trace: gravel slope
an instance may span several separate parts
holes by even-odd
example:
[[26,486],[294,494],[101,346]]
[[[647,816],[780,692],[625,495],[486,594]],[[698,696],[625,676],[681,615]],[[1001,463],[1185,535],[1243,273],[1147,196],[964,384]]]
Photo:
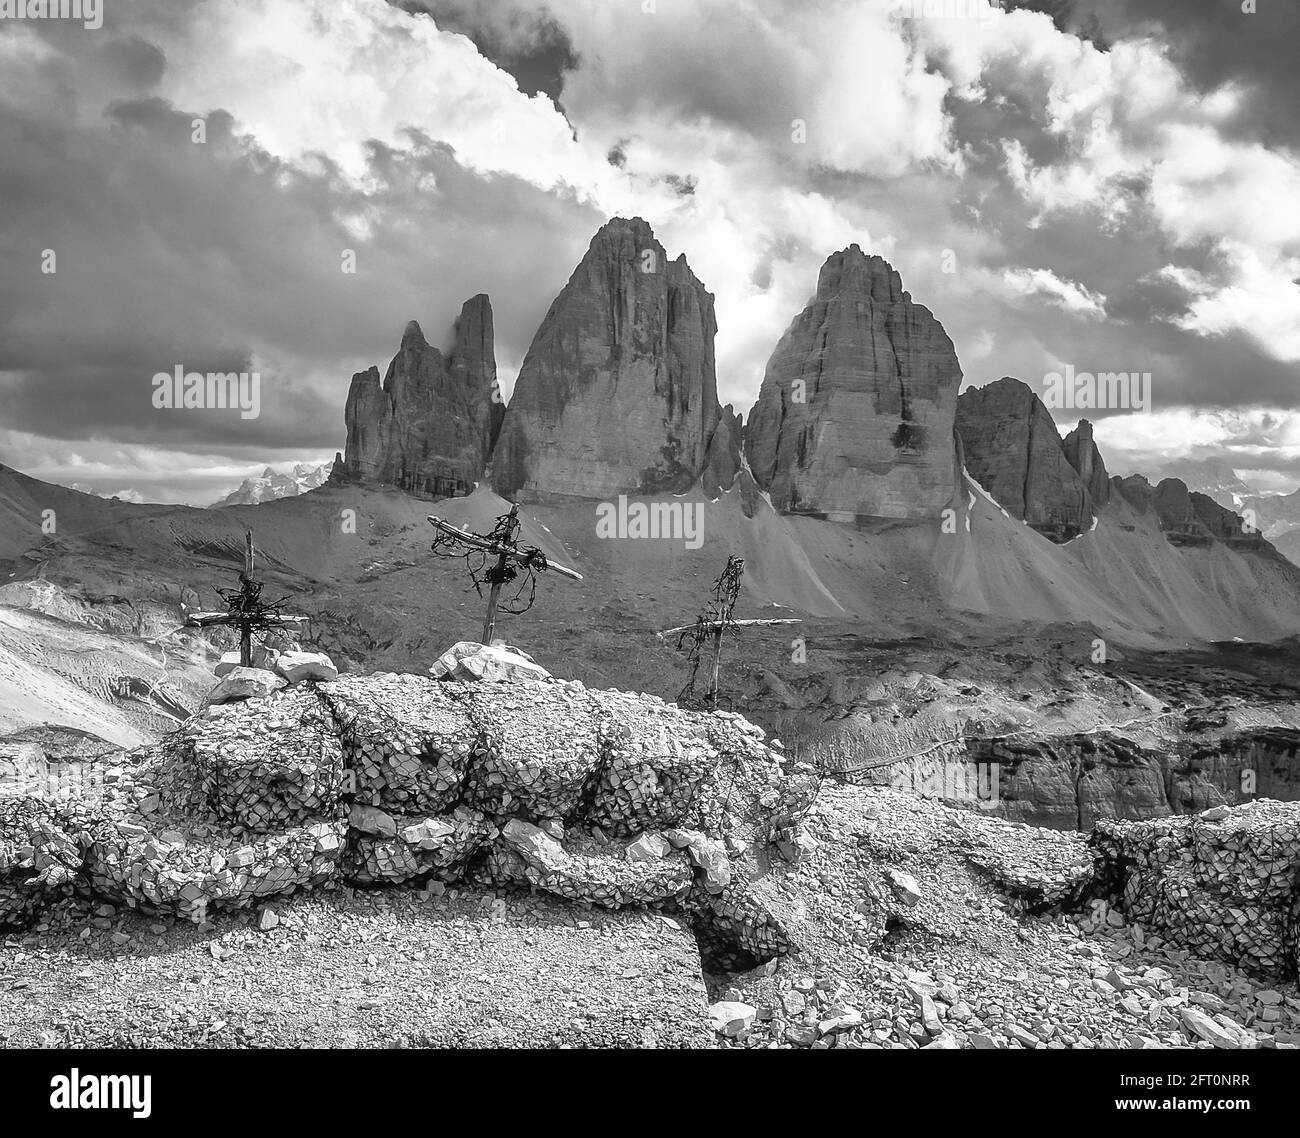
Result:
[[[1028,882],[1067,890],[1075,868],[1087,860],[1084,835],[1032,828],[953,809],[903,792],[827,784],[807,821],[816,846],[795,869],[776,871],[755,886],[766,905],[784,921],[801,950],[778,967],[713,981],[712,996],[746,1003],[757,1011],[752,1026],[736,1035],[733,1046],[912,1048],[1243,1048],[1300,1046],[1300,993],[1294,983],[1268,983],[1170,947],[1102,906],[1073,916],[1033,915],[1014,896]],[[889,870],[908,875],[920,895],[913,905],[889,879]],[[848,1014],[852,1026],[825,1027]]]

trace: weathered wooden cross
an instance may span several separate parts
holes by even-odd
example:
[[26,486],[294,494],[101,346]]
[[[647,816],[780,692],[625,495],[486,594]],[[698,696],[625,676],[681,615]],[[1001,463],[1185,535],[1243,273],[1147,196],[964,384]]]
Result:
[[[532,605],[535,589],[534,571],[552,570],[573,580],[582,581],[582,574],[550,560],[537,548],[518,548],[518,535],[521,524],[518,516],[519,506],[515,503],[508,514],[500,516],[490,535],[479,535],[457,527],[448,521],[432,515],[427,519],[438,532],[432,547],[433,551],[443,556],[464,556],[469,564],[472,580],[481,597],[483,581],[490,586],[481,642],[488,646],[492,641],[502,585],[514,581],[522,570],[533,588],[526,603],[519,601],[524,588],[523,583],[513,599],[502,606],[504,611],[516,614],[524,612]],[[469,563],[476,554],[480,557],[477,565]],[[495,563],[487,564],[489,558],[495,558]]]
[[699,667],[702,648],[706,642],[711,642],[711,675],[708,689],[700,704],[713,709],[717,704],[721,650],[724,633],[734,628],[783,625],[803,623],[800,619],[755,619],[733,620],[731,614],[739,594],[745,563],[743,558],[731,556],[723,572],[714,583],[714,594],[708,610],[692,624],[665,630],[656,634],[661,641],[674,634],[680,634],[677,647],[679,651],[690,641],[687,651],[693,666],[690,677],[678,696],[678,703],[694,703],[694,686]]
[[239,628],[241,667],[251,667],[252,632],[293,626],[298,631],[307,617],[291,616],[279,612],[279,606],[287,598],[268,604],[261,600],[263,584],[254,578],[254,547],[252,532],[247,530],[243,570],[240,574],[240,586],[239,590],[216,589],[227,603],[227,612],[185,612],[185,626],[194,627],[228,626]]

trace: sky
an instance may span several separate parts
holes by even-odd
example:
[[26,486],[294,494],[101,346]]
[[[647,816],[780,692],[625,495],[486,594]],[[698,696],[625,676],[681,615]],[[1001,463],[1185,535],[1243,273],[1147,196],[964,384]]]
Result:
[[[103,0],[102,27],[55,19],[0,20],[0,462],[49,481],[166,502],[209,503],[265,467],[328,461],[344,444],[343,407],[352,373],[391,360],[410,318],[441,343],[465,298],[486,291],[494,306],[499,372],[507,394],[546,309],[608,217],[642,215],[716,296],[719,396],[747,414],[779,335],[808,301],[825,257],[853,243],[888,259],[953,338],[968,387],[1011,374],[1035,386],[1052,370],[1150,372],[1150,413],[1088,412],[1112,473],[1155,472],[1171,460],[1221,458],[1263,489],[1300,486],[1300,137],[1300,5],[1272,0],[1007,0],[942,0],[938,16],[889,0]],[[152,376],[175,369],[259,374],[260,414],[155,408]],[[1080,414],[1064,408],[1055,415],[1064,432]]]

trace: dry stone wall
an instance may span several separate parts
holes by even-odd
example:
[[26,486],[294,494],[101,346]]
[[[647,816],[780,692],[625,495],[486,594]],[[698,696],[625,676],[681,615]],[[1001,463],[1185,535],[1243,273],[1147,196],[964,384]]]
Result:
[[0,797],[0,925],[26,925],[46,904],[73,890],[147,911],[168,911],[200,920],[211,908],[238,908],[337,879],[363,885],[469,881],[492,887],[528,887],[584,903],[608,906],[673,904],[694,915],[719,953],[764,959],[789,948],[785,931],[747,889],[780,819],[782,836],[817,787],[816,773],[764,744],[762,730],[734,714],[686,712],[649,695],[590,691],[574,680],[472,684],[381,674],[299,685],[256,699],[209,707],[153,751],[142,752],[105,776],[95,795]]
[[1294,976],[1300,966],[1297,943],[1300,932],[1300,804],[1259,800],[1236,808],[1218,806],[1199,815],[1135,822],[1099,821],[1092,837],[1097,880],[1118,896],[1130,920],[1201,957],[1225,960],[1261,976]]

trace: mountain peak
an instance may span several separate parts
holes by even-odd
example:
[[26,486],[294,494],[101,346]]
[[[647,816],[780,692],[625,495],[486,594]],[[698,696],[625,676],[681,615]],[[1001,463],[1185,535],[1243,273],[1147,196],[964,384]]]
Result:
[[601,498],[626,491],[685,490],[708,468],[711,478],[729,486],[740,461],[729,432],[717,430],[721,414],[716,391],[713,298],[681,257],[671,261],[643,218],[617,218],[604,224],[544,319],[523,362],[493,461],[493,487],[504,496],[556,494]]
[[292,475],[276,473],[272,467],[266,466],[260,476],[245,479],[237,489],[211,505],[213,508],[240,505],[252,505],[298,495],[324,485],[329,473],[329,464],[316,467],[300,463],[294,465]]
[[401,349],[429,347],[418,321],[412,319],[406,324],[401,342]]
[[417,321],[407,322],[400,345],[380,385],[376,367],[353,376],[345,411],[348,432],[342,472],[334,477],[399,486],[417,496],[439,498],[469,493],[483,473],[493,448],[504,410],[495,391],[496,372],[491,305],[487,295],[480,293],[464,303],[456,324],[455,343],[448,357],[428,343]]
[[878,255],[864,253],[858,244],[854,243],[843,249],[828,256],[819,273],[817,291],[817,298],[829,298],[846,291],[853,291],[878,303],[898,303],[911,300],[903,289],[900,275],[888,261]]
[[816,295],[786,330],[769,361],[757,401],[746,428],[745,452],[757,485],[768,491],[779,511],[825,513],[844,521],[857,516],[936,517],[954,491],[953,415],[962,372],[951,341],[937,320],[903,290],[900,276],[883,258],[865,255],[855,243],[827,258],[819,273]]
[[1090,424],[1082,424],[1063,441],[1047,408],[1030,386],[1010,376],[984,386],[963,391],[958,401],[956,422],[968,471],[1002,508],[1059,544],[1091,529],[1098,509],[1109,498],[1109,481],[1101,456],[1093,442]]

